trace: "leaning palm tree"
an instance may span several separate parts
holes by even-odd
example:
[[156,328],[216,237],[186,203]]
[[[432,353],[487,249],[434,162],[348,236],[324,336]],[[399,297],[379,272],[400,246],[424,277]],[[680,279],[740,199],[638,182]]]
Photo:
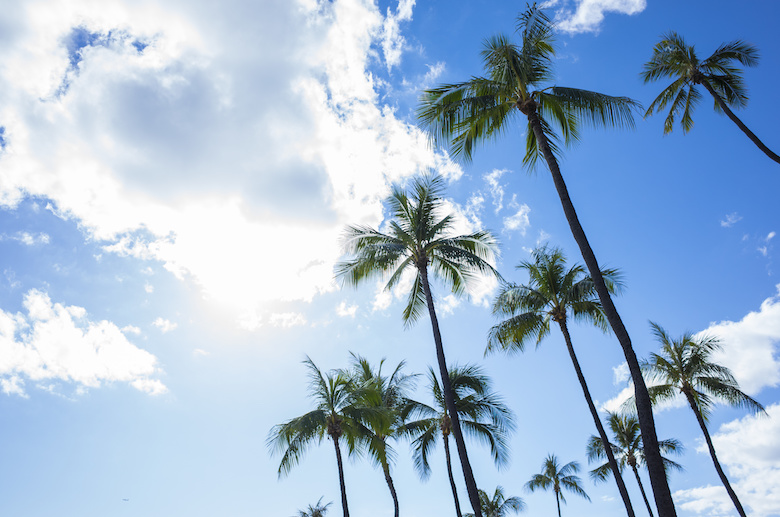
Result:
[[[511,412],[491,389],[491,380],[476,366],[452,367],[449,372],[450,383],[454,392],[456,413],[466,434],[489,445],[495,464],[500,467],[506,465],[509,455],[506,440],[508,432],[514,428],[514,418]],[[422,479],[427,479],[431,472],[429,457],[440,436],[443,443],[448,474],[455,505],[457,517],[462,517],[452,466],[449,442],[449,437],[453,429],[451,414],[447,407],[442,390],[434,370],[429,369],[429,387],[434,403],[432,407],[417,402],[411,409],[411,414],[420,418],[407,422],[402,429],[403,433],[413,438],[413,457],[415,468]]]
[[544,12],[533,6],[520,15],[518,22],[520,45],[514,45],[506,36],[496,36],[486,41],[482,55],[487,74],[461,83],[447,84],[424,91],[418,113],[419,122],[429,131],[434,142],[448,143],[453,155],[470,161],[476,143],[503,135],[512,120],[527,119],[525,164],[532,166],[542,157],[549,168],[569,226],[581,252],[608,321],[623,350],[634,383],[638,415],[645,443],[648,469],[660,517],[675,517],[676,513],[659,452],[651,404],[630,337],[615,307],[595,256],[578,218],[559,167],[557,157],[560,142],[553,128],[559,128],[564,144],[578,140],[580,125],[633,127],[633,110],[640,105],[627,97],[614,97],[595,92],[557,86],[544,86],[553,79],[553,27]]
[[[490,329],[486,354],[498,348],[508,352],[523,351],[528,341],[535,341],[537,348],[550,332],[552,322],[558,324],[595,425],[603,443],[608,443],[608,439],[575,353],[568,327],[568,320],[590,323],[605,331],[609,328],[601,306],[596,295],[592,279],[585,274],[585,268],[578,263],[567,269],[565,257],[561,250],[544,246],[533,250],[531,261],[522,261],[517,267],[528,272],[529,280],[527,285],[505,283],[493,304],[493,313],[508,318]],[[633,515],[631,502],[617,463],[610,448],[606,448],[607,458],[628,514]],[[610,291],[615,292],[621,285],[618,272],[613,269],[604,269],[601,273]]]
[[309,505],[307,509],[298,511],[298,515],[294,517],[324,517],[328,509],[332,502],[322,505],[322,496],[315,505]]
[[[616,413],[608,412],[608,424],[614,437],[613,443],[609,443],[610,448],[617,459],[621,473],[628,464],[633,472],[650,517],[653,517],[653,511],[642,484],[638,469],[644,462],[644,454],[638,420],[632,415],[621,415]],[[591,436],[587,445],[587,456],[589,461],[604,460],[607,456],[603,440],[596,436]],[[659,447],[664,454],[680,454],[684,448],[677,439],[659,440]],[[605,463],[590,471],[592,479],[597,482],[606,480],[613,471],[609,463]],[[667,471],[671,469],[682,470],[683,466],[664,456],[663,458]]]
[[581,486],[581,480],[576,474],[580,469],[578,462],[571,462],[559,467],[557,457],[550,453],[542,465],[542,472],[533,476],[532,478],[525,486],[528,490],[532,492],[538,489],[548,490],[552,489],[555,495],[558,513],[558,517],[561,517],[560,502],[567,503],[562,492],[564,489],[568,491],[576,494],[590,501],[590,498]]
[[711,362],[711,355],[721,348],[719,340],[713,337],[696,337],[687,332],[678,340],[673,340],[661,326],[651,322],[654,334],[662,346],[660,354],[652,353],[649,360],[643,366],[650,379],[659,383],[650,388],[650,395],[655,403],[672,399],[682,393],[695,415],[703,434],[716,470],[740,516],[745,517],[745,512],[736,494],[732,488],[719,462],[706,424],[714,402],[719,400],[733,406],[745,408],[756,413],[765,413],[763,406],[740,390],[737,382],[728,368]]
[[716,112],[723,112],[747,135],[749,139],[773,161],[780,163],[780,157],[766,146],[732,111],[729,106],[740,108],[746,107],[748,100],[747,91],[742,79],[742,71],[732,63],[737,62],[745,66],[752,67],[758,64],[759,53],[756,47],[739,40],[723,44],[717,48],[713,54],[702,60],[698,59],[693,45],[688,45],[680,35],[674,32],[669,32],[655,45],[651,59],[645,65],[641,76],[646,83],[669,77],[674,81],[662,91],[651,104],[645,113],[645,117],[664,110],[669,106],[669,111],[664,123],[664,134],[671,132],[677,116],[681,115],[679,122],[684,132],[688,132],[693,126],[692,112],[701,99],[701,95],[696,86],[701,84],[714,99]]
[[489,232],[483,231],[457,236],[451,236],[454,219],[452,215],[441,216],[443,185],[443,178],[436,176],[428,176],[412,181],[411,194],[396,186],[387,201],[392,215],[387,234],[366,226],[348,226],[345,232],[344,249],[352,258],[336,265],[336,274],[342,278],[345,284],[356,286],[370,279],[391,273],[385,289],[396,287],[406,272],[415,276],[403,316],[405,324],[410,325],[420,318],[426,306],[431,322],[438,364],[446,404],[453,422],[453,432],[471,504],[477,516],[481,517],[477,487],[469,461],[454,403],[454,393],[450,384],[441,335],[435,310],[429,276],[431,272],[448,284],[454,294],[463,294],[476,275],[483,273],[498,275],[490,263],[497,249],[496,241]]
[[352,353],[352,370],[346,373],[351,377],[353,385],[357,392],[358,401],[360,405],[377,409],[378,414],[369,415],[373,418],[363,423],[367,437],[367,450],[371,459],[381,467],[394,504],[394,517],[399,517],[399,504],[395,486],[392,479],[390,468],[395,456],[395,452],[387,440],[396,438],[406,416],[416,403],[409,398],[408,393],[413,388],[416,375],[407,375],[402,372],[405,362],[401,361],[389,376],[384,375],[382,371],[385,359],[381,360],[377,369],[373,368],[367,359]]
[[[491,499],[487,493],[480,489],[479,491],[481,503],[482,513],[483,517],[505,517],[511,512],[517,513],[525,509],[525,502],[519,497],[514,496],[506,499],[502,487],[497,485],[494,495]],[[463,517],[473,517],[473,514],[467,514]]]
[[305,414],[273,427],[270,432],[267,442],[273,453],[284,452],[277,472],[280,477],[284,476],[299,462],[309,445],[315,442],[321,443],[325,435],[333,441],[336,456],[344,517],[349,517],[340,442],[345,441],[350,453],[357,451],[365,440],[365,436],[362,432],[360,422],[373,418],[377,412],[369,408],[364,408],[355,403],[355,391],[351,388],[349,380],[342,372],[334,372],[323,374],[308,356],[304,362],[308,369],[309,377],[309,394],[316,404],[316,408]]

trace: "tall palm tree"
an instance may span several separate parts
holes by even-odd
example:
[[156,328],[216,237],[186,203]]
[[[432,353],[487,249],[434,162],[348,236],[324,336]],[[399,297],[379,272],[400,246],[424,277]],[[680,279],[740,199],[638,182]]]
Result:
[[362,423],[368,436],[367,449],[372,460],[381,467],[394,504],[394,517],[399,517],[399,502],[390,471],[390,466],[396,454],[387,439],[396,438],[407,414],[415,403],[408,398],[408,391],[412,389],[416,375],[407,375],[402,372],[405,362],[401,361],[389,376],[383,374],[384,359],[381,360],[377,369],[373,368],[367,359],[352,353],[352,371],[348,372],[358,393],[358,401],[360,405],[375,408],[381,412],[378,419],[376,414],[368,421]]
[[294,517],[324,517],[327,512],[329,507],[332,503],[332,501],[322,506],[322,496],[315,505],[309,505],[307,509],[298,511],[298,515]]
[[682,115],[679,121],[684,132],[688,132],[693,126],[692,112],[701,99],[701,95],[696,86],[701,84],[715,100],[715,111],[724,113],[747,135],[749,139],[773,161],[780,163],[780,157],[766,146],[732,111],[729,106],[740,108],[746,107],[748,100],[747,91],[742,79],[742,71],[732,63],[737,62],[745,66],[752,67],[758,64],[759,53],[757,48],[743,41],[737,40],[720,45],[713,54],[703,60],[698,59],[693,45],[688,45],[680,35],[675,32],[669,32],[655,45],[651,59],[644,66],[644,70],[641,75],[645,83],[669,77],[674,81],[662,91],[651,104],[645,113],[645,117],[664,110],[669,105],[669,110],[664,125],[664,134],[671,132],[677,116]]
[[[609,412],[607,421],[615,440],[609,445],[618,462],[621,472],[628,466],[632,469],[650,517],[653,517],[653,511],[642,484],[638,469],[644,462],[644,456],[642,442],[638,420],[632,415],[620,415],[616,413]],[[589,461],[603,460],[606,456],[604,442],[600,437],[591,436],[587,445],[587,455]],[[662,452],[666,454],[672,453],[679,454],[683,449],[682,445],[677,439],[659,440],[659,446]],[[613,471],[608,463],[604,463],[590,472],[592,478],[596,481],[605,481]],[[666,457],[662,457],[667,470],[671,469],[682,470],[682,466]]]
[[650,395],[655,403],[672,399],[682,393],[695,415],[703,434],[716,470],[739,514],[745,517],[745,512],[736,494],[732,488],[719,462],[706,424],[714,402],[719,400],[733,406],[745,408],[756,413],[765,413],[763,406],[740,390],[737,382],[728,368],[711,362],[711,355],[722,347],[718,339],[713,337],[696,337],[686,332],[679,340],[673,340],[661,326],[651,322],[653,332],[662,346],[660,354],[652,353],[649,360],[643,365],[648,376],[660,384],[650,387]]
[[542,472],[533,476],[532,478],[525,486],[528,490],[532,492],[538,489],[549,490],[551,487],[555,495],[558,513],[558,517],[561,517],[560,502],[567,503],[562,492],[564,489],[568,491],[576,494],[590,501],[590,498],[581,486],[581,479],[576,474],[580,469],[579,463],[573,461],[559,468],[558,459],[554,454],[549,454],[542,465]]
[[[506,440],[508,432],[514,429],[514,419],[511,412],[491,389],[491,380],[476,366],[452,367],[449,372],[450,383],[455,395],[456,414],[467,434],[489,445],[495,464],[500,467],[507,463],[509,455]],[[426,479],[430,474],[429,456],[441,436],[444,448],[447,470],[458,517],[462,516],[452,469],[449,441],[449,437],[453,429],[451,414],[447,407],[443,393],[435,372],[431,367],[429,371],[429,387],[434,403],[433,407],[416,402],[410,413],[420,418],[406,423],[402,428],[404,433],[413,438],[413,456],[415,467],[422,479]]]
[[453,154],[470,161],[475,143],[500,136],[504,132],[513,118],[525,117],[527,121],[525,165],[533,166],[542,156],[550,171],[569,226],[581,252],[608,321],[623,350],[634,383],[638,415],[643,434],[649,473],[660,517],[675,517],[676,513],[659,452],[651,404],[630,337],[615,307],[595,256],[577,216],[556,158],[559,148],[554,126],[559,129],[565,143],[577,141],[581,123],[597,126],[633,127],[633,110],[640,105],[627,97],[614,97],[591,91],[555,86],[543,86],[553,80],[553,27],[544,12],[533,6],[519,16],[518,23],[519,45],[512,44],[506,36],[496,36],[487,40],[482,55],[487,74],[461,83],[447,84],[424,91],[417,117],[436,142],[448,143]]
[[350,453],[357,451],[365,440],[360,422],[370,420],[377,412],[369,408],[365,408],[355,403],[355,391],[350,385],[349,379],[341,372],[331,372],[323,374],[308,356],[304,362],[308,369],[309,381],[309,394],[316,404],[316,408],[305,414],[273,427],[269,434],[267,444],[274,453],[283,452],[278,471],[279,478],[285,475],[299,462],[309,445],[315,442],[321,443],[325,435],[333,441],[336,456],[344,517],[349,517],[340,443],[345,440]]
[[391,273],[386,289],[396,286],[406,271],[415,276],[403,317],[405,324],[410,325],[418,319],[426,306],[430,318],[445,401],[453,422],[453,432],[471,504],[477,516],[481,517],[477,487],[469,461],[454,403],[454,393],[450,384],[441,335],[435,310],[429,278],[430,271],[445,282],[456,295],[463,294],[475,275],[482,273],[498,274],[490,264],[497,249],[496,241],[488,231],[481,231],[466,235],[450,236],[454,220],[452,215],[441,216],[443,179],[437,176],[428,176],[412,181],[411,194],[396,186],[387,201],[392,215],[388,234],[365,226],[348,226],[345,232],[344,248],[353,258],[336,265],[336,274],[343,278],[345,284],[356,286],[366,280]]
[[[487,493],[480,489],[479,491],[481,503],[482,513],[483,517],[505,517],[511,512],[517,513],[525,509],[526,506],[523,500],[519,497],[514,496],[506,499],[502,487],[498,485],[492,498],[490,498]],[[473,514],[466,514],[465,517],[473,517]]]
[[[486,354],[496,349],[508,351],[523,351],[527,342],[533,340],[538,347],[543,339],[550,333],[552,322],[556,322],[563,335],[567,349],[595,425],[603,442],[608,443],[608,439],[575,353],[568,327],[569,318],[593,324],[605,331],[609,329],[601,305],[596,295],[592,279],[585,274],[585,268],[578,263],[567,269],[565,257],[560,249],[555,248],[549,249],[545,246],[533,251],[531,261],[523,261],[517,267],[528,272],[529,285],[504,284],[493,305],[493,313],[508,318],[492,328],[489,333]],[[610,448],[606,448],[607,458],[628,514],[633,516],[633,509],[617,463]],[[621,285],[618,271],[610,269],[600,271],[612,293]]]

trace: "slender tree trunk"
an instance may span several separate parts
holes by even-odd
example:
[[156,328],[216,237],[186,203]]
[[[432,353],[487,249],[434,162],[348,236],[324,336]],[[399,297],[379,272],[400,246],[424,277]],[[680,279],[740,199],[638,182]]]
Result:
[[482,517],[479,497],[477,487],[469,461],[465,444],[461,430],[458,414],[455,407],[454,396],[448,369],[446,365],[442,341],[427,274],[427,263],[418,268],[421,276],[421,282],[425,295],[431,321],[435,344],[438,364],[440,372],[447,411],[452,421],[452,428],[469,498],[475,517]]
[[394,517],[399,517],[399,505],[396,491],[390,473],[389,466],[386,462],[382,466],[386,482],[390,491],[393,500],[394,506]]
[[780,157],[766,146],[731,110],[728,106],[706,80],[702,80],[701,83],[714,98],[718,105],[726,114],[747,136],[751,141],[771,159],[780,164]]
[[349,512],[348,508],[345,484],[342,458],[338,438],[339,437],[333,436],[333,441],[336,453],[338,469],[342,503],[343,513],[343,517],[349,517]]
[[556,160],[550,149],[547,138],[542,129],[538,115],[534,107],[526,113],[540,148],[549,168],[565,214],[574,238],[577,243],[594,284],[605,314],[623,350],[634,385],[637,412],[644,444],[646,462],[659,517],[676,517],[676,513],[659,449],[650,399],[637,358],[632,346],[630,338],[614,305],[600,271],[598,263],[578,218]]
[[653,514],[652,508],[649,502],[642,484],[638,470],[636,465],[632,465],[632,469],[635,475],[641,494],[646,505],[649,513],[650,517],[654,517]]
[[745,512],[736,494],[732,488],[717,458],[711,438],[702,415],[693,399],[686,392],[686,397],[692,410],[695,414],[703,433],[715,468],[735,507],[741,517],[746,517]]
[[559,325],[564,336],[567,348],[575,370],[593,419],[603,444],[606,455],[620,494],[627,512],[628,517],[635,517],[634,511],[618,465],[614,457],[612,448],[588,389],[586,381],[582,372],[572,344],[571,338],[565,321],[559,321]]
[[560,497],[558,492],[556,491],[555,490],[556,501],[557,505],[558,517],[562,517],[561,516]]
[[449,446],[449,438],[445,435],[443,438],[446,460],[448,474],[450,482],[454,500],[456,511],[457,517],[462,517],[457,491],[456,485],[452,470],[450,449]]

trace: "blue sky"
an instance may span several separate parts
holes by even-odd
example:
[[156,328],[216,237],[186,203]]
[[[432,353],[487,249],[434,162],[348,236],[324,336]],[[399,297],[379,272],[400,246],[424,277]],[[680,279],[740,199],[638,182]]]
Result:
[[[37,0],[5,6],[0,15],[0,396],[0,514],[15,516],[210,516],[291,515],[322,497],[340,515],[335,459],[329,442],[311,448],[301,464],[282,480],[265,443],[270,427],[310,410],[303,360],[307,354],[324,370],[347,366],[350,351],[393,365],[406,359],[408,372],[423,372],[436,360],[427,320],[405,331],[401,319],[404,292],[386,293],[380,284],[341,290],[332,269],[341,256],[339,237],[346,223],[381,226],[389,187],[432,168],[448,178],[448,204],[463,229],[490,228],[502,244],[497,269],[511,281],[527,280],[514,268],[539,242],[561,247],[572,262],[579,258],[545,167],[529,173],[522,168],[524,127],[512,128],[500,139],[477,149],[472,164],[455,162],[416,127],[414,114],[420,89],[481,75],[481,42],[495,32],[512,33],[522,2],[303,0],[286,2],[80,1]],[[735,490],[755,516],[780,515],[780,286],[776,231],[780,231],[780,171],[705,97],[696,111],[694,130],[663,135],[663,117],[640,118],[633,131],[583,131],[581,143],[565,151],[560,166],[599,261],[622,270],[628,288],[616,302],[641,358],[658,349],[647,321],[658,322],[675,337],[687,331],[718,335],[725,345],[718,359],[733,371],[744,390],[767,407],[768,419],[718,405],[709,424]],[[557,84],[632,97],[647,106],[665,84],[643,84],[638,74],[662,33],[677,30],[705,57],[723,42],[741,38],[760,48],[760,64],[744,73],[751,103],[737,114],[773,150],[780,148],[774,123],[780,58],[775,27],[780,5],[762,0],[735,4],[652,0],[559,0],[547,3],[557,25]],[[478,485],[490,492],[498,485],[526,500],[529,515],[555,511],[552,493],[527,494],[522,488],[549,452],[580,464],[591,503],[571,497],[564,513],[586,516],[622,514],[614,484],[593,485],[586,475],[585,443],[594,430],[561,338],[554,333],[535,352],[482,358],[495,285],[485,281],[468,298],[456,299],[440,288],[436,294],[449,363],[479,363],[517,417],[510,467],[499,471],[478,443],[469,449]],[[680,405],[657,412],[658,435],[683,441],[685,470],[670,479],[680,516],[733,515],[691,414]],[[577,326],[572,333],[593,397],[611,408],[627,387],[621,352],[614,337]],[[453,514],[442,449],[436,451],[430,480],[422,484],[413,470],[407,443],[399,443],[394,475],[403,515],[409,517]],[[345,469],[352,515],[392,516],[392,504],[380,471],[357,457]],[[644,512],[632,479],[626,480],[638,513]]]

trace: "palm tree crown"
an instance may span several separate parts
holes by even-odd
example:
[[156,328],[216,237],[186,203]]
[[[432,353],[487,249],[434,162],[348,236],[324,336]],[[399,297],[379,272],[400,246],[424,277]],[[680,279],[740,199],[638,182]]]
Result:
[[479,231],[467,235],[451,236],[455,217],[451,214],[442,216],[444,180],[439,176],[427,176],[413,180],[410,190],[411,194],[396,186],[387,201],[391,214],[388,234],[365,226],[347,226],[344,238],[344,251],[355,258],[337,264],[336,273],[346,284],[354,286],[376,277],[391,274],[385,288],[389,290],[397,285],[406,271],[414,270],[415,280],[402,316],[407,325],[416,322],[423,313],[426,303],[423,279],[429,268],[449,285],[455,294],[462,295],[478,273],[497,274],[490,264],[497,251],[497,243],[489,231]]
[[327,512],[329,507],[332,503],[332,501],[322,506],[322,496],[315,505],[309,505],[307,509],[298,511],[298,515],[295,517],[324,517]]
[[563,492],[565,490],[578,495],[590,501],[590,498],[581,486],[581,479],[576,474],[581,469],[577,462],[570,462],[560,467],[557,458],[554,454],[549,454],[542,465],[542,472],[533,476],[530,481],[526,483],[525,487],[532,492],[538,489],[547,490],[552,489],[555,494],[559,517],[561,516],[560,502],[566,502]]
[[741,517],[746,517],[744,509],[720,465],[706,424],[715,401],[720,400],[733,406],[745,408],[754,412],[765,412],[762,405],[739,389],[738,383],[728,368],[711,362],[711,355],[720,348],[720,342],[714,337],[696,337],[687,332],[678,340],[673,340],[659,324],[651,323],[655,335],[662,346],[660,354],[652,353],[649,360],[643,366],[649,377],[659,383],[649,389],[650,395],[655,403],[671,399],[682,393],[696,417],[706,441],[715,468],[734,505]]
[[[653,517],[653,512],[639,475],[638,468],[643,465],[645,460],[639,424],[637,418],[632,415],[621,415],[616,413],[608,412],[608,423],[615,440],[609,444],[615,458],[616,456],[621,473],[628,465],[633,472],[649,514]],[[589,461],[603,460],[607,457],[603,440],[597,436],[591,436],[587,445],[587,455]],[[684,448],[676,438],[666,440],[659,440],[659,446],[663,454],[680,454]],[[591,477],[597,482],[606,480],[612,472],[608,463],[604,463],[590,472]],[[682,470],[683,466],[664,456],[663,458],[667,471],[671,469]]]
[[655,45],[651,59],[644,66],[644,70],[641,75],[645,83],[669,77],[674,81],[662,91],[648,107],[645,117],[669,108],[664,124],[664,134],[671,132],[678,117],[680,126],[687,133],[694,125],[692,114],[701,99],[701,94],[697,88],[698,84],[702,86],[713,96],[715,112],[724,112],[767,156],[780,164],[780,157],[765,146],[729,108],[733,107],[738,109],[747,106],[748,98],[741,71],[734,63],[753,68],[758,64],[759,54],[757,48],[743,41],[737,40],[720,45],[713,54],[703,60],[698,57],[693,46],[686,43],[682,36],[674,32],[669,32]]
[[[517,513],[525,509],[526,506],[523,500],[519,497],[514,496],[506,499],[501,485],[497,487],[492,498],[489,497],[487,493],[480,489],[479,491],[481,503],[482,513],[483,517],[506,517],[510,512]],[[473,517],[473,514],[467,514],[463,517]]]

